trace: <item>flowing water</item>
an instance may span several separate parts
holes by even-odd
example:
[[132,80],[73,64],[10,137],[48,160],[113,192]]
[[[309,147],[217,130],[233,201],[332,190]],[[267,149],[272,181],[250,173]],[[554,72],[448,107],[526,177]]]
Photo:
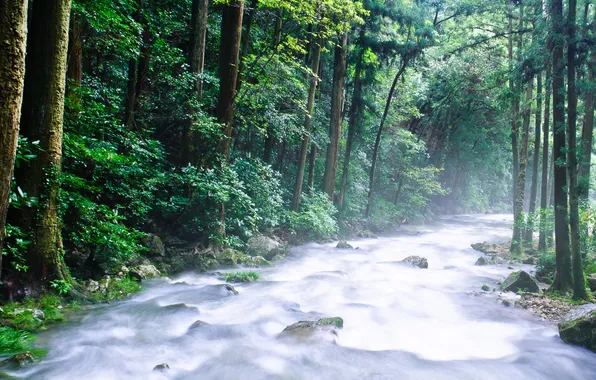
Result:
[[[481,285],[487,284],[492,288],[512,270],[502,267],[478,267],[473,265],[480,254],[469,247],[471,243],[482,241],[504,241],[510,234],[510,218],[502,215],[445,217],[433,225],[407,228],[401,235],[377,239],[350,241],[360,250],[338,250],[331,244],[310,244],[293,249],[288,258],[260,271],[261,281],[235,286],[240,294],[234,295],[221,286],[218,276],[189,273],[172,280],[157,280],[130,300],[93,309],[78,320],[50,330],[39,337],[39,343],[50,347],[50,353],[41,363],[17,374],[26,378],[39,379],[431,379],[596,379],[596,354],[562,343],[555,327],[532,316],[528,311],[504,306],[497,302],[496,293],[478,295]],[[301,320],[315,319],[324,316],[341,316],[345,327],[339,331],[335,344],[324,341],[307,343],[277,338],[286,326]],[[428,257],[429,269],[424,270],[396,263],[410,254]],[[153,366],[166,362],[171,369],[163,373],[152,371]],[[198,319],[209,324],[195,329],[188,329]]]

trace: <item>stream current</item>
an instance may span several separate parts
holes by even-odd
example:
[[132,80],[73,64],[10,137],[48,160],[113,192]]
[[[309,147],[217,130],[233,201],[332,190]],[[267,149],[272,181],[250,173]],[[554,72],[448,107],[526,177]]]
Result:
[[[267,268],[257,269],[262,278],[257,282],[234,285],[239,295],[228,292],[217,275],[186,273],[176,278],[150,281],[142,292],[125,301],[93,308],[72,321],[40,334],[37,343],[51,350],[41,363],[14,374],[29,379],[218,379],[433,379],[479,380],[490,379],[527,379],[596,380],[596,354],[561,342],[555,325],[539,320],[528,311],[498,304],[496,293],[479,294],[483,283],[493,287],[513,270],[504,267],[473,265],[481,254],[471,249],[469,244],[481,241],[502,242],[510,236],[511,217],[502,215],[447,216],[430,225],[406,227],[399,235],[349,242],[359,250],[336,249],[334,244],[309,244],[294,248],[288,257]],[[327,316],[344,318],[344,328],[338,331],[336,344],[323,341],[307,343],[277,338],[285,327],[301,320],[312,320]],[[427,257],[429,269],[416,268],[396,262],[410,255]],[[159,363],[168,363],[170,370],[163,372],[151,371]],[[188,328],[199,319],[208,324],[195,329]]]

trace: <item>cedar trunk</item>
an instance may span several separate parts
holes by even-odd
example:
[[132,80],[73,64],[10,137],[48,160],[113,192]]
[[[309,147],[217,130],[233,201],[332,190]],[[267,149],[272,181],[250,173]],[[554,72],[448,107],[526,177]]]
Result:
[[328,194],[329,199],[333,201],[337,166],[337,160],[339,140],[341,133],[341,114],[345,73],[346,69],[346,56],[347,34],[344,34],[341,39],[341,43],[335,47],[334,70],[332,95],[331,104],[331,117],[329,131],[329,143],[327,147],[327,151],[325,165],[325,171],[323,181],[323,191]]
[[535,126],[533,154],[532,178],[529,205],[528,221],[527,225],[526,234],[524,240],[527,245],[531,247],[533,240],[534,221],[536,218],[535,214],[536,208],[536,203],[538,184],[538,175],[540,155],[541,123],[542,97],[542,73],[537,73],[536,105],[535,118]]
[[27,32],[27,14],[28,0],[7,0],[0,3],[0,34],[3,40],[0,46],[0,279],[2,272],[2,251],[5,232],[5,226],[12,180],[14,164],[18,140],[25,71],[25,55]]
[[549,156],[550,111],[551,91],[551,60],[547,59],[546,67],[545,88],[544,116],[543,129],[543,140],[542,163],[541,194],[539,240],[538,249],[544,251],[547,247],[547,237],[552,235],[549,230],[547,220],[547,216],[546,211],[548,207],[549,181],[550,176],[549,174],[551,163]]
[[36,197],[40,200],[37,206],[24,210],[20,220],[22,230],[31,232],[33,237],[28,256],[29,274],[35,280],[48,281],[56,279],[66,280],[70,278],[63,260],[63,250],[61,234],[61,224],[58,212],[59,185],[61,170],[62,146],[62,130],[67,62],[70,7],[71,0],[47,0],[34,2],[30,15],[29,41],[27,47],[26,72],[21,122],[23,135],[31,141],[38,141],[41,149],[36,158],[21,167],[17,174],[17,180],[20,186],[29,196]]

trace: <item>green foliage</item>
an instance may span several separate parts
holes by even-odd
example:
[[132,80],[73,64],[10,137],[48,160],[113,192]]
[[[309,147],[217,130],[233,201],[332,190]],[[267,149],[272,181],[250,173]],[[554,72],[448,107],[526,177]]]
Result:
[[237,272],[233,273],[227,273],[222,276],[222,279],[227,282],[237,283],[244,282],[251,282],[259,280],[260,276],[258,273],[254,272]]
[[127,297],[138,292],[142,289],[141,285],[136,281],[127,276],[123,278],[119,279],[115,279],[111,280],[107,289],[105,292],[95,292],[90,295],[91,299],[95,300],[97,302],[108,302],[122,299]]
[[540,280],[545,281],[552,282],[553,280],[556,269],[556,256],[555,251],[549,250],[540,254],[536,267],[536,272],[537,276]]
[[289,227],[301,236],[305,236],[315,241],[323,241],[331,239],[336,235],[338,228],[336,217],[337,211],[333,204],[325,193],[311,189],[309,193],[303,194],[302,199],[300,212],[290,212],[289,217]]
[[15,330],[9,327],[0,327],[0,355],[7,355],[25,351],[29,350],[29,347],[33,340],[33,336],[29,332],[21,330]]

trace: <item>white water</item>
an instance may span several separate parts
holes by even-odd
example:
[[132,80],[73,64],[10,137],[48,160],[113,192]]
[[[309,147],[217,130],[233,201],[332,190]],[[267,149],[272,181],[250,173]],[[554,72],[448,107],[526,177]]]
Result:
[[[469,247],[471,243],[482,241],[504,241],[510,234],[509,217],[500,215],[446,217],[434,225],[412,228],[400,236],[350,242],[361,250],[338,250],[332,245],[311,244],[295,248],[287,259],[260,271],[261,281],[235,286],[240,295],[231,295],[221,287],[217,276],[186,274],[170,281],[160,280],[132,299],[90,311],[80,320],[43,333],[38,341],[50,347],[50,354],[42,363],[17,374],[32,379],[327,379],[525,379],[596,379],[596,354],[561,343],[555,326],[538,320],[527,311],[498,305],[495,294],[473,295],[484,283],[492,287],[511,271],[505,268],[473,266],[480,254]],[[309,344],[276,339],[284,327],[300,320],[319,318],[324,316],[341,316],[345,322],[335,345],[328,343]],[[394,263],[410,255],[428,257],[429,269],[425,270]],[[167,373],[152,372],[152,367],[167,362],[171,368]],[[198,319],[210,325],[188,332],[189,326]]]

